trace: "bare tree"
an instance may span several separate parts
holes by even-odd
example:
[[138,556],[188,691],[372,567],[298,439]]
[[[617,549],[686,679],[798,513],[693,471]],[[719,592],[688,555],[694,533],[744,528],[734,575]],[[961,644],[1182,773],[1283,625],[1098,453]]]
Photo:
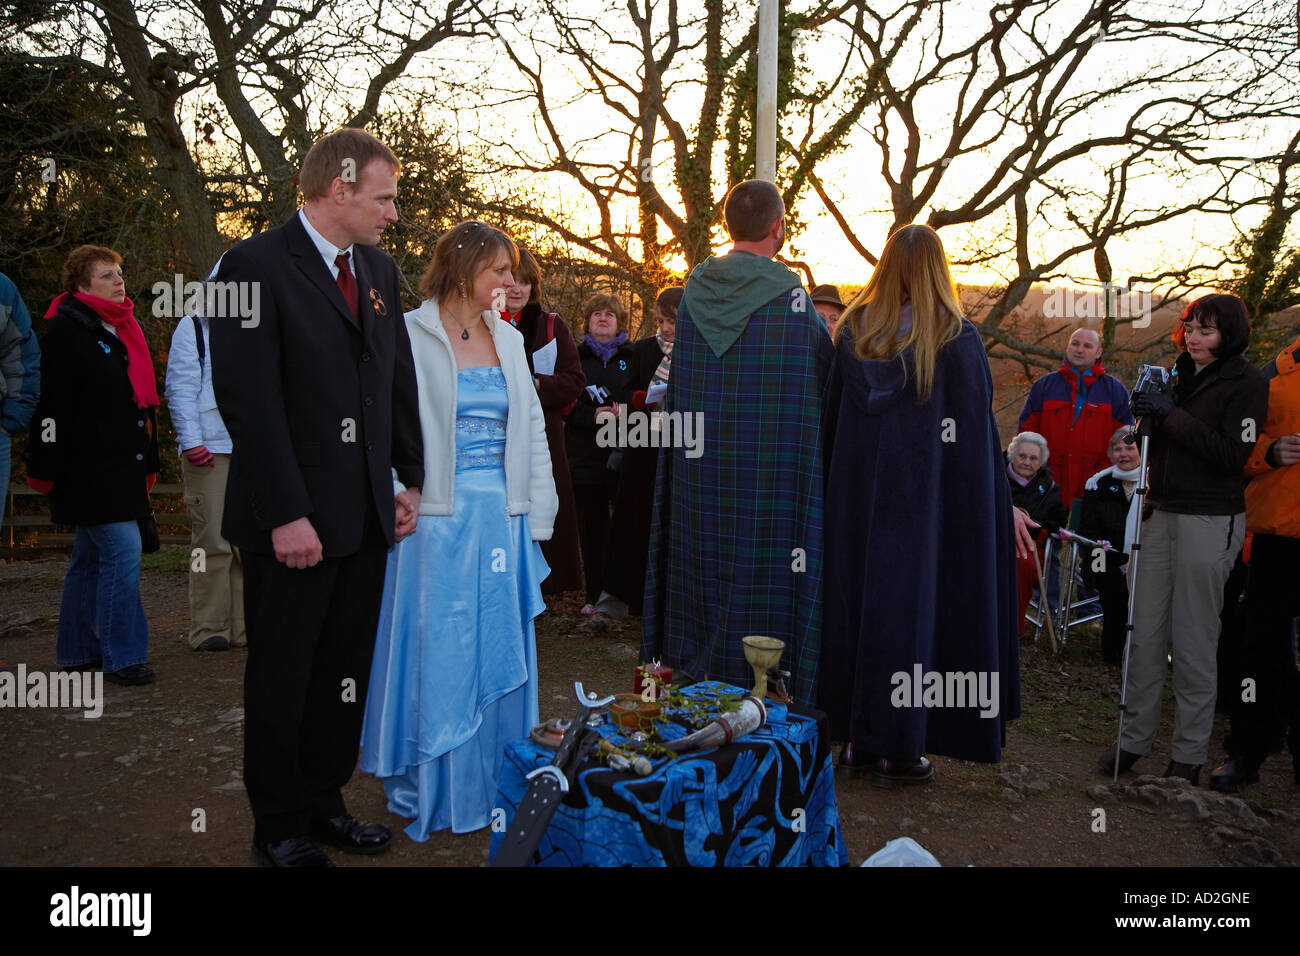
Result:
[[[1198,252],[1154,271],[1136,262],[1135,245],[1173,225],[1262,216],[1270,200],[1259,170],[1295,151],[1274,139],[1295,129],[1300,99],[1292,79],[1298,62],[1295,15],[1290,6],[1241,0],[1176,7],[1134,0],[1090,0],[1085,4],[1014,0],[991,6],[953,0],[896,0],[885,3],[792,3],[782,16],[778,179],[790,207],[813,195],[869,266],[892,229],[918,219],[944,231],[956,264],[1000,270],[1005,280],[977,319],[991,353],[1050,368],[1060,359],[1056,346],[1020,336],[1011,320],[1034,285],[1067,281],[1141,286],[1157,307],[1225,277],[1232,257]],[[484,170],[498,183],[546,176],[559,194],[531,204],[504,184],[483,207],[586,254],[644,295],[663,280],[675,254],[690,268],[710,251],[724,190],[752,170],[753,8],[726,0],[605,2],[578,10],[557,0],[534,0],[521,27],[498,26],[504,68],[495,71],[497,102],[530,108],[533,128],[510,128],[485,136]],[[1110,350],[1145,349],[1147,341],[1117,344],[1116,329],[1133,319],[1107,311],[1100,328]],[[867,230],[873,206],[885,215],[877,234]],[[812,283],[813,269],[793,257],[791,262]]]
[[[548,176],[582,197],[576,208],[524,201],[506,185],[483,208],[519,222],[536,234],[538,243],[558,243],[586,253],[639,295],[648,308],[655,290],[671,277],[670,259],[680,255],[688,270],[708,255],[726,188],[753,173],[752,98],[756,34],[752,6],[727,0],[704,0],[702,6],[673,0],[639,0],[583,6],[540,0],[525,12],[522,26],[502,24],[497,35],[509,71],[498,71],[495,93],[502,103],[525,104],[533,116],[532,129],[508,129],[488,138],[483,172],[495,182]],[[843,132],[869,104],[873,92],[843,71],[815,83],[793,41],[797,30],[816,30],[852,4],[818,3],[807,11],[785,13],[778,105],[785,120],[804,122],[798,157],[788,150],[781,157],[788,176],[779,177],[791,208],[818,161],[843,146]]]
[[[1294,17],[1288,8],[1250,3],[1189,5],[1170,20],[1171,7],[1123,0],[1093,0],[1084,8],[1041,0],[1015,0],[978,11],[959,3],[908,0],[885,12],[859,10],[839,21],[856,39],[860,73],[878,77],[882,92],[871,120],[859,123],[876,158],[889,196],[890,231],[916,219],[963,233],[954,260],[966,264],[1002,264],[1006,284],[977,321],[993,356],[1020,358],[1049,369],[1060,359],[1056,349],[1020,339],[1006,321],[1036,283],[1080,279],[1089,265],[1092,281],[1110,284],[1114,249],[1164,224],[1248,215],[1270,203],[1256,172],[1263,161],[1295,162],[1295,139],[1279,155],[1262,134],[1273,123],[1293,131],[1300,108],[1293,77],[1298,60]],[[1215,256],[1128,280],[1146,282],[1158,305],[1222,277],[1226,260]],[[847,233],[854,232],[840,197],[820,188],[819,196]],[[1112,347],[1117,316],[1105,316],[1103,338]],[[853,236],[869,263],[872,243]]]
[[33,65],[78,69],[113,81],[121,93],[121,110],[143,126],[157,176],[175,204],[177,225],[191,268],[206,269],[223,248],[217,219],[235,217],[247,232],[284,219],[296,207],[294,175],[306,150],[321,132],[344,125],[365,126],[375,123],[385,98],[418,58],[446,40],[477,35],[484,9],[464,0],[394,9],[383,0],[344,5],[321,0],[79,0],[51,5],[50,16],[59,24],[8,57]]
[[1275,176],[1268,198],[1267,214],[1256,228],[1241,235],[1231,251],[1230,258],[1240,264],[1225,288],[1243,299],[1254,324],[1250,351],[1259,359],[1271,357],[1292,338],[1294,329],[1274,326],[1273,321],[1278,314],[1300,306],[1300,250],[1286,242],[1287,227],[1300,207],[1300,190],[1290,176],[1300,161],[1300,133],[1296,133],[1275,166]]

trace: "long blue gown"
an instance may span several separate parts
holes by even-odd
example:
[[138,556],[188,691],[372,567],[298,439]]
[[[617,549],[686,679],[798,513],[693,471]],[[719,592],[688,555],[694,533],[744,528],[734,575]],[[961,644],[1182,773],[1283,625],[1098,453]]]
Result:
[[404,831],[413,840],[424,842],[432,830],[474,831],[491,824],[504,745],[525,737],[538,720],[536,652],[533,619],[545,609],[539,585],[549,572],[525,516],[508,515],[504,462],[507,398],[504,376],[497,366],[458,371],[454,513],[449,516],[420,515],[416,531],[397,545],[389,557],[362,735],[362,768],[383,778],[391,812],[414,820]]

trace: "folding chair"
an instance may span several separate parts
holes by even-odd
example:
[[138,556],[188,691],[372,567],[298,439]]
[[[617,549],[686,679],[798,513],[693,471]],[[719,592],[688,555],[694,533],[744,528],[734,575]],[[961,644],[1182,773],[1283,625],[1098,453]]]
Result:
[[[1052,616],[1056,634],[1062,648],[1068,639],[1069,629],[1103,617],[1101,610],[1081,614],[1080,609],[1094,605],[1096,597],[1076,598],[1080,590],[1079,564],[1081,560],[1088,560],[1090,556],[1080,550],[1078,543],[1072,540],[1062,542],[1057,538],[1049,536],[1043,552],[1044,569],[1049,569],[1053,553],[1059,548],[1060,562],[1058,601],[1055,609],[1050,608],[1047,596],[1037,590],[1025,618],[1035,625],[1034,640],[1037,641],[1044,626],[1043,608],[1047,607]],[[1082,499],[1074,498],[1067,527],[1078,533],[1081,514]]]

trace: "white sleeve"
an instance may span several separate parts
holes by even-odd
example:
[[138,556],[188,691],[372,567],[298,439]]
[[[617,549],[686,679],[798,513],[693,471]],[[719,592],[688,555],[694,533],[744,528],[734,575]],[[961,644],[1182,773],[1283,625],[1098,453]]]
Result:
[[203,444],[199,405],[202,380],[192,318],[187,315],[180,319],[172,336],[165,378],[165,393],[169,406],[172,421],[176,431],[178,450],[185,451]]
[[[530,407],[531,464],[529,525],[534,540],[543,541],[551,539],[559,503],[554,481],[552,465],[540,398],[534,388],[522,389],[527,394]],[[521,362],[526,382],[527,362]]]

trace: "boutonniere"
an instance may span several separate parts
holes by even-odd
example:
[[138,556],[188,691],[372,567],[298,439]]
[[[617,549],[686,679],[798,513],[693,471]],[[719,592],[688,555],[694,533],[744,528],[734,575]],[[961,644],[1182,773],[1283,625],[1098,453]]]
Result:
[[382,296],[377,289],[369,289],[369,294],[373,308],[377,315],[382,317],[387,315],[386,307]]

